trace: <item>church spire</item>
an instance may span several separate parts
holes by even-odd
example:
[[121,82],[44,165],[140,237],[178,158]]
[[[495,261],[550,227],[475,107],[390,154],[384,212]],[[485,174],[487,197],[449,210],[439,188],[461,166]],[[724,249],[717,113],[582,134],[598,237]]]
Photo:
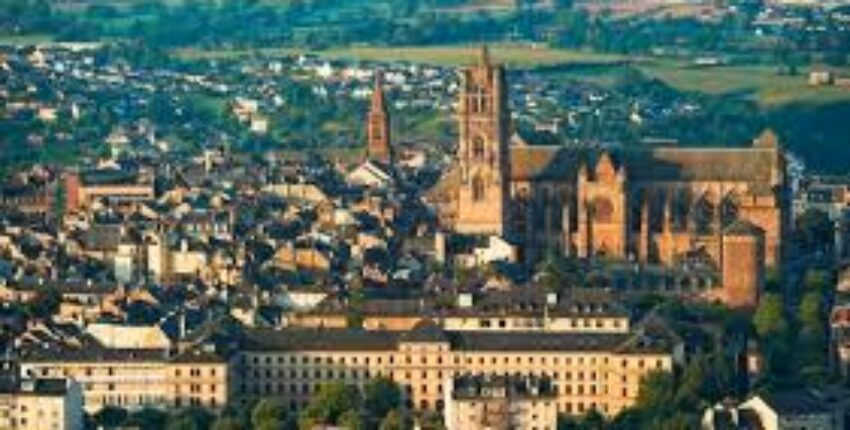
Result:
[[480,47],[479,54],[479,65],[486,66],[491,66],[491,61],[490,54],[488,46],[485,44]]
[[379,69],[375,74],[374,87],[372,97],[371,112],[385,112],[385,99],[383,89],[383,74]]
[[385,98],[383,90],[383,76],[380,70],[375,73],[375,85],[372,96],[371,104],[368,116],[367,126],[368,142],[368,158],[388,164],[392,163],[392,158],[389,114],[386,107]]

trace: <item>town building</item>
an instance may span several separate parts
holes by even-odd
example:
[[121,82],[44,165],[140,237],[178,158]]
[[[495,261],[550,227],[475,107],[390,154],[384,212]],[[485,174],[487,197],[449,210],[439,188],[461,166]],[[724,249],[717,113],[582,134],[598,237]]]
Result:
[[790,430],[804,429],[811,430],[827,430],[838,429],[836,413],[829,407],[828,403],[803,389],[796,391],[790,391],[768,394],[756,394],[739,404],[733,401],[726,401],[705,409],[702,420],[702,429],[706,430],[725,429],[745,429]]
[[493,377],[500,375],[549,378],[552,382],[552,407],[559,413],[581,415],[592,409],[611,417],[633,404],[637,398],[641,378],[653,371],[669,371],[683,359],[680,341],[666,329],[649,322],[627,333],[560,333],[525,331],[473,330],[448,331],[429,320],[423,320],[407,331],[372,330],[336,328],[247,329],[235,361],[237,380],[234,389],[234,400],[243,403],[270,396],[281,398],[293,410],[306,405],[323,381],[334,380],[362,387],[371,378],[386,377],[401,385],[406,406],[418,411],[443,411],[453,378],[465,375]]
[[601,290],[579,289],[559,294],[545,291],[539,287],[525,287],[504,291],[463,292],[457,295],[454,303],[440,303],[431,298],[395,299],[368,299],[358,304],[349,304],[332,297],[327,298],[311,309],[292,313],[286,322],[289,326],[307,328],[348,328],[348,314],[353,311],[358,313],[362,319],[362,328],[369,330],[407,331],[425,320],[430,320],[450,331],[470,331],[483,330],[494,331],[572,333],[629,333],[632,328],[630,312],[613,298],[610,292]]
[[151,201],[155,198],[153,177],[150,171],[132,171],[119,168],[105,168],[67,173],[64,179],[66,210],[72,213],[82,208],[86,208],[99,199],[109,199],[113,201],[129,202],[138,201]]
[[508,375],[488,377],[480,376],[462,376],[454,378],[446,394],[444,421],[447,430],[504,430],[523,429],[556,430],[558,415],[556,398],[550,379],[533,377],[525,378]]
[[367,133],[368,141],[367,146],[369,159],[383,163],[385,165],[391,165],[393,160],[393,154],[391,144],[391,139],[390,116],[386,106],[386,102],[383,89],[383,75],[377,71],[370,109],[368,114],[367,127]]
[[[498,235],[518,245],[522,261],[536,262],[552,250],[559,250],[563,255],[585,259],[600,258],[672,267],[687,259],[698,260],[722,273],[722,293],[714,295],[734,306],[754,306],[763,267],[780,267],[784,254],[784,239],[788,231],[790,199],[785,169],[785,157],[773,132],[762,133],[749,147],[721,148],[646,147],[605,148],[535,145],[512,133],[504,67],[492,63],[485,47],[477,64],[462,70],[458,114],[460,132],[455,164],[430,196],[439,205],[442,223],[459,234]],[[725,238],[731,235],[764,249],[733,245]],[[739,251],[749,256],[739,259]],[[741,288],[752,291],[742,295]],[[745,279],[737,276],[746,272]]]
[[22,378],[67,378],[79,384],[82,391],[82,403],[86,412],[93,413],[108,405],[133,410],[149,407],[160,408],[176,408],[194,406],[216,409],[224,407],[229,400],[230,368],[227,358],[216,344],[206,341],[194,343],[187,341],[182,345],[159,348],[148,345],[119,345],[113,348],[103,344],[91,335],[66,330],[61,337],[49,331],[30,332],[24,335],[17,348],[19,373]]
[[83,430],[83,402],[79,384],[69,379],[26,378],[26,379],[9,378],[0,380],[0,430]]

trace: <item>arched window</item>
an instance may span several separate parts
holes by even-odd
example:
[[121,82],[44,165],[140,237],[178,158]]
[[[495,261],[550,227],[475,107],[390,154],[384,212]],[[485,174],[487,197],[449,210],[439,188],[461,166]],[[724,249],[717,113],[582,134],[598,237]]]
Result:
[[711,232],[715,219],[717,207],[714,203],[714,197],[709,193],[704,193],[695,203],[690,216],[693,223],[698,234],[707,234]]
[[728,194],[723,200],[721,204],[721,222],[723,227],[730,225],[738,218],[740,205],[738,195],[733,192]]
[[613,216],[614,210],[613,204],[607,199],[602,197],[598,197],[593,200],[593,218],[595,222],[603,223],[607,223],[611,222]]
[[485,191],[484,180],[480,176],[476,175],[472,181],[472,195],[473,201],[478,201],[483,200],[485,195]]
[[473,157],[476,161],[480,161],[484,160],[485,156],[485,143],[483,137],[477,135],[473,140]]

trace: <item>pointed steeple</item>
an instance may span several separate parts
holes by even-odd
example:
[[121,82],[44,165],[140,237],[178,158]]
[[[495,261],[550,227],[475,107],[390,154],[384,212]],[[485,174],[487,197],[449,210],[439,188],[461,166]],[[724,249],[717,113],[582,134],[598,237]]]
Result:
[[491,60],[488,46],[485,44],[480,47],[479,54],[479,65],[486,66],[490,66],[491,64]]
[[385,99],[383,89],[383,75],[382,71],[378,70],[375,74],[374,87],[372,95],[371,112],[378,112],[385,113]]
[[373,93],[367,122],[368,148],[368,155],[370,159],[380,161],[386,164],[391,164],[392,160],[391,140],[390,131],[389,114],[386,107],[385,98],[383,90],[383,76],[381,72],[377,71],[375,77],[375,85]]

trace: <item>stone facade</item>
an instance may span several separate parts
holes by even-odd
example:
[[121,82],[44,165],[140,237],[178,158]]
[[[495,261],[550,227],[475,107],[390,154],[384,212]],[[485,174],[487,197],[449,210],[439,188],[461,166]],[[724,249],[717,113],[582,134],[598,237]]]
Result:
[[468,233],[504,235],[509,227],[508,209],[509,205],[508,173],[510,169],[510,160],[508,150],[508,132],[509,118],[504,68],[491,65],[487,50],[483,49],[478,65],[461,70],[461,93],[458,108],[459,131],[460,135],[457,152],[460,181],[457,191],[457,216],[455,228],[460,232]]
[[406,406],[418,411],[442,411],[445,407],[445,395],[451,391],[451,380],[464,375],[481,376],[514,375],[518,377],[544,377],[552,380],[551,407],[559,413],[581,415],[592,409],[608,416],[615,415],[636,402],[642,377],[654,370],[672,371],[675,365],[681,364],[682,350],[679,342],[648,327],[629,333],[565,333],[486,331],[445,331],[428,321],[421,321],[410,330],[403,332],[324,328],[320,329],[300,329],[250,330],[234,363],[234,401],[245,403],[271,396],[279,398],[295,411],[306,404],[322,383],[332,380],[361,387],[375,377],[386,377],[400,384]]
[[392,157],[390,119],[386,106],[383,90],[382,75],[378,71],[375,81],[375,87],[373,92],[371,106],[368,115],[367,124],[368,146],[368,153],[369,159],[381,162],[386,165],[392,164]]
[[767,267],[779,267],[784,255],[783,242],[789,223],[789,187],[786,177],[784,154],[772,132],[766,131],[749,146],[729,148],[641,147],[604,148],[531,145],[517,135],[509,137],[510,124],[503,67],[492,65],[485,52],[477,65],[461,71],[462,81],[458,112],[460,133],[455,165],[435,191],[441,203],[441,220],[456,232],[470,234],[500,234],[520,245],[522,259],[530,263],[538,260],[550,250],[560,250],[564,255],[582,258],[599,257],[672,267],[695,258],[720,272],[729,265],[723,259],[735,259],[739,247],[727,246],[732,255],[724,253],[724,230],[741,219],[763,231],[763,260]]

